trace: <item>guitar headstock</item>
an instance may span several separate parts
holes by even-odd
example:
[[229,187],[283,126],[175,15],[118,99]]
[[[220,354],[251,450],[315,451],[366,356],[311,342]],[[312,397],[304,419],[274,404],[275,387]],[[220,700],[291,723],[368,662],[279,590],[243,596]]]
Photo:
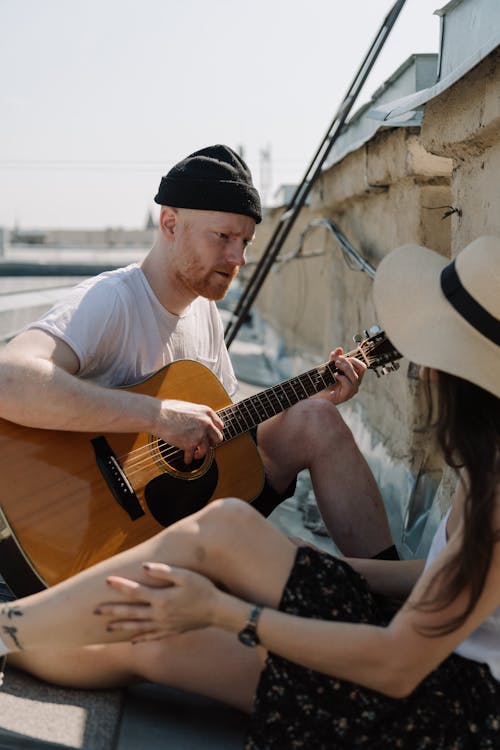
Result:
[[358,348],[354,356],[364,361],[368,368],[375,371],[377,377],[399,369],[399,363],[397,360],[401,359],[403,355],[397,351],[384,332],[379,330],[370,335],[367,330],[361,335],[354,336],[354,340],[358,343]]

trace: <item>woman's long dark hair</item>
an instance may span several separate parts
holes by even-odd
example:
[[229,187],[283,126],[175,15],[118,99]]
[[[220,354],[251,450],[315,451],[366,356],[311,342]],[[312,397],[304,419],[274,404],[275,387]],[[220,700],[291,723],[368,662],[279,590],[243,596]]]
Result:
[[[447,464],[455,469],[465,468],[468,480],[463,518],[463,538],[461,548],[455,556],[445,564],[429,587],[436,591],[433,584],[439,582],[439,592],[417,605],[422,610],[437,611],[449,605],[466,589],[469,593],[467,605],[461,613],[444,624],[429,629],[433,635],[444,635],[452,632],[463,624],[476,605],[482,593],[492,558],[494,545],[500,538],[500,530],[493,527],[494,504],[500,478],[500,399],[468,381],[439,371],[437,389],[437,417],[434,425],[437,432],[437,438]],[[432,412],[432,401],[429,394],[429,416]]]

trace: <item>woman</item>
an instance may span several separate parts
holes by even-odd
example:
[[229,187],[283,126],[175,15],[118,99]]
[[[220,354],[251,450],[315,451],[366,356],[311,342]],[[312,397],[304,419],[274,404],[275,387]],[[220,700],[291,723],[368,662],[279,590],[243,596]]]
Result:
[[[427,561],[344,560],[306,547],[297,548],[249,506],[235,499],[219,500],[144,544],[42,594],[3,607],[0,618],[4,650],[18,650],[17,663],[42,676],[67,684],[108,685],[144,678],[207,694],[251,713],[246,748],[421,748],[496,748],[500,742],[500,476],[499,458],[500,404],[500,240],[482,237],[463,251],[452,264],[426,248],[408,245],[391,253],[378,268],[374,292],[379,317],[390,339],[407,357],[424,365],[424,377],[437,387],[437,433],[447,462],[457,470],[458,482],[451,507],[437,531]],[[43,649],[53,638],[68,645],[123,638],[127,633],[135,644],[88,647],[86,664],[74,678],[81,650],[52,653],[19,649]]]

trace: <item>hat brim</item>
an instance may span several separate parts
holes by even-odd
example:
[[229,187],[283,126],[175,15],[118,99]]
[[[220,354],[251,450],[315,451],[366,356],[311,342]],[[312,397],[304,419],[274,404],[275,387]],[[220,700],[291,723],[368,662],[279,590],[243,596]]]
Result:
[[500,383],[498,363],[498,347],[469,324],[450,304],[441,290],[440,279],[442,270],[449,263],[448,259],[425,247],[409,244],[396,249],[384,258],[376,272],[373,291],[376,310],[381,325],[396,348],[405,356],[415,363],[446,372],[470,381],[500,397]]

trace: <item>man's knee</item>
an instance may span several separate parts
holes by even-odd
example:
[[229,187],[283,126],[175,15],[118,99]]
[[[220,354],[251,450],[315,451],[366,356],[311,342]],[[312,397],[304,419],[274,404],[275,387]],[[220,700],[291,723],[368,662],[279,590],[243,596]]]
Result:
[[303,403],[304,410],[302,416],[303,429],[310,435],[315,436],[327,436],[339,438],[352,438],[352,434],[345,422],[336,406],[326,399],[322,398],[312,398]]

